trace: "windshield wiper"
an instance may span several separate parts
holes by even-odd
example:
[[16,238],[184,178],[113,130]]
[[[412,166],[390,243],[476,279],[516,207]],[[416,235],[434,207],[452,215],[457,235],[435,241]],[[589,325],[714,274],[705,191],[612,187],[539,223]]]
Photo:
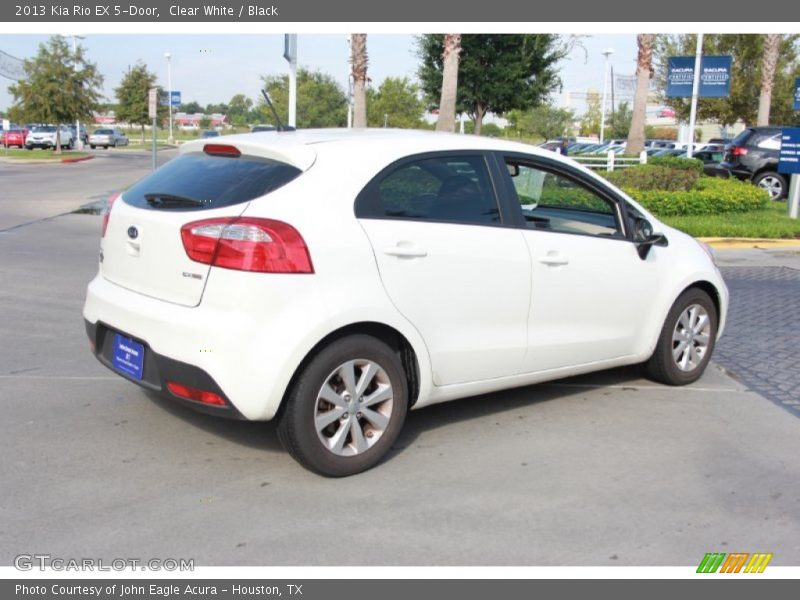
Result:
[[209,204],[210,200],[202,200],[186,197],[171,194],[159,193],[152,193],[143,195],[149,205],[154,208],[162,208],[166,209],[173,208],[182,208],[203,206]]

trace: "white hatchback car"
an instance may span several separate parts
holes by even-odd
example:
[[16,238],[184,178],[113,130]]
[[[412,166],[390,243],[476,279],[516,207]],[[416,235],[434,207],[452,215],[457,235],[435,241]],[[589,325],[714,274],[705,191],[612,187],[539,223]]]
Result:
[[224,143],[200,140],[182,145],[179,156],[122,193],[104,218],[99,273],[89,286],[83,315],[96,358],[125,378],[159,394],[212,414],[254,420],[277,419],[279,437],[290,453],[307,468],[330,477],[353,474],[375,465],[399,436],[408,409],[622,365],[644,363],[652,378],[674,386],[693,382],[704,372],[725,320],[729,294],[708,247],[662,223],[614,186],[572,161],[526,145],[472,136],[381,129],[278,132],[226,136]]

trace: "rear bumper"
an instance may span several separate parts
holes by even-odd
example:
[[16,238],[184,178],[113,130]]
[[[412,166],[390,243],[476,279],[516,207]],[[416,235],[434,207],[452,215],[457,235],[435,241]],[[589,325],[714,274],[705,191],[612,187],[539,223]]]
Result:
[[[153,351],[145,340],[135,340],[145,346],[145,361],[141,380],[132,377],[113,368],[112,363],[114,333],[119,333],[131,337],[127,334],[111,328],[100,322],[94,323],[84,320],[87,334],[91,342],[94,353],[99,362],[120,376],[171,401],[180,403],[200,412],[233,419],[244,419],[243,415],[233,406],[220,387],[208,373],[195,366],[168,358]],[[167,381],[174,381],[194,388],[214,392],[226,402],[224,406],[209,405],[182,398],[171,393],[167,387]]]

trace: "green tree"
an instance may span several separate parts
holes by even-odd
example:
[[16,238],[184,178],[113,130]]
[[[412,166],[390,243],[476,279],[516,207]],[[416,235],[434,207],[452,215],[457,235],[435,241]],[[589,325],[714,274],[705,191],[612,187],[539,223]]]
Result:
[[246,126],[250,111],[253,107],[253,101],[243,94],[235,94],[228,103],[228,115],[232,125],[239,127]]
[[[703,51],[704,55],[732,55],[730,94],[729,98],[700,98],[698,102],[698,119],[715,121],[723,125],[731,125],[741,120],[747,125],[756,124],[761,89],[765,36],[753,34],[716,34],[704,36]],[[777,124],[800,124],[800,114],[792,110],[792,86],[795,78],[800,76],[800,62],[798,58],[798,45],[800,35],[783,35],[780,40],[771,99],[770,122]],[[659,84],[663,90],[666,84],[667,59],[672,56],[693,56],[696,48],[696,34],[657,37],[656,55],[658,60]],[[691,98],[665,98],[664,102],[675,110],[678,120],[688,122]]]
[[607,124],[608,128],[607,137],[612,138],[627,138],[631,127],[633,112],[627,101],[619,102],[618,108],[610,113]]
[[586,110],[583,115],[580,122],[580,135],[584,136],[599,135],[601,124],[601,98],[599,93],[595,90],[588,90],[586,97]]
[[[95,64],[87,61],[83,47],[78,45],[75,54],[62,36],[53,36],[46,43],[40,44],[36,56],[23,62],[26,78],[10,86],[9,90],[14,98],[13,110],[16,119],[23,121],[55,124],[59,125],[79,119],[86,121],[92,120],[92,112],[98,107],[103,78],[99,73]],[[60,136],[56,135],[57,143],[56,151],[60,153]]]
[[207,114],[205,114],[200,118],[199,123],[199,127],[202,129],[208,129],[211,127],[212,121],[211,117]]
[[190,101],[192,102],[184,103],[180,104],[177,108],[177,112],[184,112],[188,114],[194,114],[203,112],[203,107],[196,101]]
[[[119,86],[114,90],[118,103],[115,113],[118,122],[124,122],[140,126],[142,142],[144,144],[145,134],[145,125],[151,124],[152,120],[149,115],[149,90],[156,86],[156,75],[148,71],[146,66],[140,61],[133,66],[129,66]],[[159,118],[163,118],[167,113],[167,107],[158,104],[157,112]]]
[[[543,102],[551,92],[561,88],[557,66],[573,46],[573,40],[549,34],[465,34],[461,37],[458,67],[457,112],[466,112],[474,120],[476,134],[480,134],[483,119],[488,111],[500,115],[510,110],[531,108]],[[417,37],[417,48],[421,63],[417,73],[430,108],[437,107],[441,97],[443,67],[444,37],[439,34],[427,34]]]
[[210,115],[215,113],[224,114],[228,114],[229,110],[229,105],[225,103],[218,103],[214,104],[208,104],[203,112]]
[[420,128],[423,122],[422,118],[425,108],[424,102],[419,96],[419,87],[406,78],[400,78],[386,77],[377,90],[371,88],[367,89],[367,103],[368,125],[372,127],[382,127],[385,120],[388,127],[405,128]]
[[[305,69],[299,69],[297,76],[297,128],[328,127],[341,127],[347,124],[347,100],[344,92],[332,76],[318,71],[309,71]],[[262,76],[265,87],[284,125],[288,122],[288,75]],[[257,114],[260,120],[271,122],[275,119],[263,100],[259,102]]]
[[551,139],[567,135],[571,132],[574,119],[574,114],[572,110],[555,107],[549,104],[542,105],[523,111],[515,110],[508,113],[508,118],[511,128],[524,137]]

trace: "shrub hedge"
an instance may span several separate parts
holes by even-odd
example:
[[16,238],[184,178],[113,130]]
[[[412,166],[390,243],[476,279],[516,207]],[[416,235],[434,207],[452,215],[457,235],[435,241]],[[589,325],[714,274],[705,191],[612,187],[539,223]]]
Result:
[[639,190],[686,191],[692,190],[701,174],[693,169],[661,164],[655,164],[651,163],[617,170],[612,172],[602,173],[606,178],[620,188],[631,188]]
[[765,208],[770,202],[768,192],[749,183],[736,180],[707,177],[697,179],[693,188],[687,191],[643,190],[623,186],[623,190],[657,216],[677,216],[700,215],[751,211]]

